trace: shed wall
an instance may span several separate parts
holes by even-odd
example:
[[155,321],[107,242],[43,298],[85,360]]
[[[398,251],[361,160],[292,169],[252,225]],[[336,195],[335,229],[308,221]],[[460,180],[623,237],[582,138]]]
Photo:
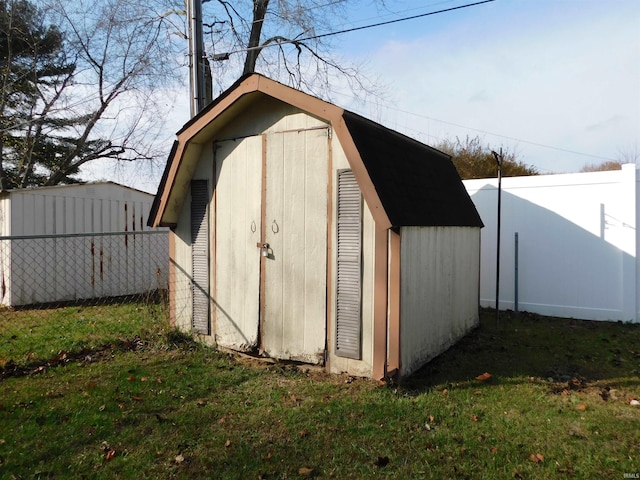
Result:
[[451,346],[478,324],[478,304],[480,253],[480,229],[472,227],[403,227],[400,232],[401,244],[400,327],[401,375],[408,375]]
[[[197,166],[191,179],[208,179],[211,186],[211,201],[216,202],[216,194],[213,190],[214,176],[214,141],[232,141],[240,145],[251,138],[264,133],[301,130],[323,126],[324,122],[291,106],[270,98],[265,97],[263,101],[254,105],[250,112],[245,112],[236,116],[233,121],[216,132],[213,140],[203,146]],[[186,331],[191,330],[191,279],[190,200],[190,192],[188,192],[174,231],[174,250],[172,256],[172,262],[174,270],[174,289],[173,293],[175,300],[173,311],[173,316],[176,326]],[[209,208],[210,268],[210,289],[220,288],[215,277],[216,242],[233,242],[234,238],[225,238],[225,232],[219,231],[217,240],[215,231],[216,221],[216,209],[224,209],[224,218],[233,217],[236,205],[229,205],[225,202],[217,202],[214,208]],[[225,328],[224,314],[216,310],[215,300],[211,289],[211,311],[215,313],[211,321],[219,317],[221,322],[220,326],[213,325],[211,336],[203,336],[203,340],[212,343],[216,342],[216,334],[229,332],[217,332],[215,328]],[[257,231],[260,232],[260,225],[256,225]],[[258,313],[256,310],[256,322]]]
[[[330,242],[328,317],[328,343],[331,372],[349,372],[356,375],[368,376],[372,375],[373,347],[373,297],[374,287],[373,254],[375,245],[374,220],[367,206],[363,203],[363,256],[362,287],[362,359],[356,360],[338,357],[333,354],[335,321],[335,282],[330,275],[335,274],[336,230],[336,222],[330,219],[331,229],[327,237]],[[250,114],[241,115],[215,135],[215,140],[237,139],[236,142],[243,142],[242,138],[269,132],[284,131],[313,128],[325,125],[323,121],[278,101],[267,98],[253,108]],[[185,201],[179,219],[173,233],[174,237],[172,259],[174,269],[172,313],[176,326],[187,331],[191,329],[190,283],[191,284],[190,250],[189,201]],[[339,141],[334,134],[331,143],[331,167],[329,172],[331,184],[331,216],[335,219],[337,202],[337,171],[350,167]],[[212,148],[209,143],[203,147],[200,160],[192,178],[212,178],[213,164]],[[215,285],[215,255],[211,253],[211,286]],[[211,226],[210,237],[212,251],[216,248],[215,232]],[[215,209],[210,207],[209,225],[215,226]],[[233,206],[217,203],[216,208],[233,211]],[[212,336],[205,341],[215,342],[215,327]]]
[[[182,211],[176,226],[172,232],[172,248],[170,262],[173,273],[170,286],[171,302],[171,319],[176,328],[186,331],[192,331],[192,278],[191,221],[191,192],[189,187],[186,200],[183,205]],[[213,153],[212,148],[203,148],[201,158],[193,174],[193,180],[208,180],[210,200],[213,180]],[[209,207],[209,238],[212,239],[215,223],[215,211]],[[213,333],[212,336],[202,336],[205,341],[213,342]],[[212,260],[210,255],[210,272],[212,271],[211,264]]]
[[373,311],[374,277],[375,224],[372,214],[365,201],[363,201],[362,224],[362,330],[361,334],[362,350],[362,355],[360,360],[340,357],[335,354],[336,298],[337,294],[335,277],[337,261],[337,220],[337,176],[339,170],[351,168],[336,135],[334,135],[332,143],[332,206],[331,245],[330,270],[332,278],[329,302],[329,309],[330,313],[328,339],[330,370],[333,373],[349,372],[350,374],[369,377],[373,372]]

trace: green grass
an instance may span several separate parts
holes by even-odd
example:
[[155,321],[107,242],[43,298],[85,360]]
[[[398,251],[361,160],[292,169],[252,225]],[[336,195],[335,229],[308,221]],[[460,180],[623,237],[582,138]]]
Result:
[[[130,306],[128,315],[86,308],[82,314],[108,325],[110,318],[126,318],[129,326],[116,335],[107,328],[91,342],[99,346],[116,337],[141,336],[144,346],[135,350],[114,349],[89,361],[81,358],[30,374],[0,379],[0,478],[228,478],[232,479],[327,478],[622,478],[625,473],[640,473],[640,408],[629,405],[629,398],[640,398],[640,326],[550,319],[529,315],[502,317],[499,329],[491,312],[483,312],[480,328],[401,385],[382,385],[372,381],[330,375],[301,366],[256,362],[201,346],[171,332],[142,306]],[[49,353],[44,345],[52,341],[45,335],[31,334],[39,338],[19,351],[0,342],[0,358],[24,358],[29,351]],[[493,374],[488,381],[475,380],[484,371]],[[40,325],[35,332],[59,332]],[[5,336],[8,329],[3,321],[0,332]]]
[[164,324],[153,323],[153,319],[162,314],[163,308],[156,303],[126,303],[109,306],[74,306],[44,310],[32,309],[13,311],[0,306],[0,366],[9,361],[19,366],[36,364],[67,353],[80,352],[123,340],[131,340],[137,335],[148,336],[151,331],[164,328]]

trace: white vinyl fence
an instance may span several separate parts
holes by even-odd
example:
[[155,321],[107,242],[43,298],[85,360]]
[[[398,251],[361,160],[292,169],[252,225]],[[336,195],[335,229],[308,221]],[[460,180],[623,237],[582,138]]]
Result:
[[[554,316],[594,320],[606,320],[639,322],[640,272],[637,256],[639,237],[636,229],[640,210],[638,188],[640,177],[634,164],[628,164],[618,171],[502,178],[501,246],[500,265],[500,309],[515,309]],[[495,308],[496,294],[497,211],[498,179],[465,180],[465,185],[485,224],[482,234],[480,304]]]

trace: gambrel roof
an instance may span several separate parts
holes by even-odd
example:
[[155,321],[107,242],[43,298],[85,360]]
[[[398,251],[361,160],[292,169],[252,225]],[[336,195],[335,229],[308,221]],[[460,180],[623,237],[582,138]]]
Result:
[[172,226],[176,224],[189,187],[192,174],[198,162],[202,148],[216,139],[216,134],[239,114],[251,108],[265,96],[284,102],[323,120],[330,124],[341,145],[375,221],[382,227],[421,226],[460,226],[483,227],[482,222],[449,156],[433,148],[342,108],[257,74],[252,74],[242,78],[185,125],[178,133],[172,149],[151,210],[148,222],[150,226]]

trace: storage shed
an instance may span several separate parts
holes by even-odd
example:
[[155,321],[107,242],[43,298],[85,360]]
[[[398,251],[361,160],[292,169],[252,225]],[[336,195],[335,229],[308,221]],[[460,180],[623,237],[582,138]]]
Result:
[[149,217],[149,226],[170,226],[170,301],[172,320],[177,327],[198,333],[205,342],[271,357],[324,365],[328,371],[376,378],[409,374],[462,338],[478,321],[480,230],[483,224],[448,156],[432,148],[339,107],[254,73],[242,78],[179,131]]
[[71,301],[145,293],[151,290],[166,288],[168,264],[168,240],[166,231],[155,232],[145,224],[154,198],[151,194],[111,182],[90,183],[0,191],[0,305],[15,306]]

